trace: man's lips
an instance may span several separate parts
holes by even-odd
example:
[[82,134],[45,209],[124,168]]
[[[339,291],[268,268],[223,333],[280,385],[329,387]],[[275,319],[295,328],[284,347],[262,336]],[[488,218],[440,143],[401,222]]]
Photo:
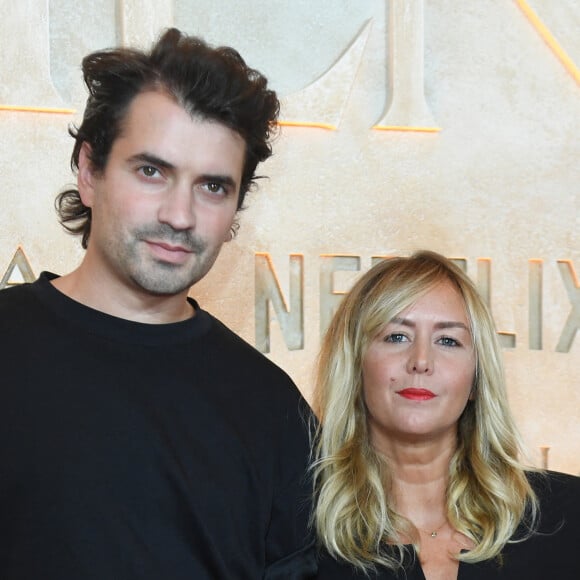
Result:
[[414,400],[428,400],[434,398],[436,395],[431,391],[427,389],[419,388],[408,388],[395,392],[399,395],[407,399]]
[[183,246],[177,245],[173,245],[166,242],[161,242],[149,241],[147,242],[151,245],[157,246],[167,251],[174,252],[178,252],[191,253],[192,250]]
[[160,260],[173,263],[182,263],[192,252],[192,250],[184,246],[170,244],[166,242],[158,241],[153,241],[147,240],[146,242],[154,255]]

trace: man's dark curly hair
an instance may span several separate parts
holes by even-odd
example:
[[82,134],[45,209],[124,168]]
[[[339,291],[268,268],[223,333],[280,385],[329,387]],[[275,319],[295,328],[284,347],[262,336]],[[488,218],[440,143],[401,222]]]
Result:
[[[229,47],[212,47],[199,38],[188,36],[173,27],[164,33],[149,53],[127,48],[100,51],[87,55],[82,62],[84,80],[89,92],[82,125],[69,131],[75,142],[71,160],[71,167],[75,173],[78,169],[80,149],[85,141],[90,145],[90,161],[97,172],[104,170],[115,139],[119,136],[128,108],[138,94],[151,90],[162,91],[175,98],[176,102],[193,116],[218,122],[238,133],[246,142],[246,154],[237,209],[242,207],[247,192],[259,177],[255,175],[257,165],[272,155],[271,143],[279,111],[279,102],[275,92],[268,89],[267,80],[261,73],[248,67],[238,52]],[[82,235],[82,246],[87,247],[91,226],[91,210],[83,205],[76,187],[60,192],[55,203],[60,222],[69,233]]]

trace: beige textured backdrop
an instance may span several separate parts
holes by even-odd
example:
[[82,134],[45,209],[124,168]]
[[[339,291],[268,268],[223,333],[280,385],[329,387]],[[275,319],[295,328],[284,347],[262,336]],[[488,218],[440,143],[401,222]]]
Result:
[[[335,124],[336,130],[283,126],[274,156],[262,169],[270,177],[249,200],[238,238],[226,247],[213,272],[191,292],[207,308],[252,342],[265,317],[254,308],[273,296],[254,289],[262,253],[270,254],[270,265],[295,320],[301,306],[305,323],[293,335],[304,347],[289,351],[275,309],[270,307],[270,357],[288,370],[308,398],[312,388],[311,371],[319,341],[320,311],[333,305],[320,274],[327,254],[360,256],[360,270],[368,269],[372,257],[408,253],[423,246],[466,261],[468,273],[488,290],[499,330],[515,334],[515,347],[505,349],[510,398],[533,460],[541,464],[540,446],[549,446],[549,467],[573,473],[580,473],[580,334],[574,331],[580,324],[580,83],[548,46],[515,0],[476,2],[425,0],[421,19],[422,0],[250,0],[154,0],[144,1],[0,0],[0,105],[75,108],[74,115],[0,110],[0,279],[21,247],[35,276],[44,268],[60,273],[71,270],[82,256],[78,241],[62,233],[51,209],[55,193],[73,179],[68,166],[71,144],[66,127],[79,119],[85,97],[78,66],[84,53],[123,42],[148,45],[161,28],[172,24],[215,43],[235,45],[249,63],[267,74],[284,99],[286,120]],[[529,0],[526,4],[534,10],[576,66],[580,66],[580,2],[576,0]],[[401,105],[396,121],[441,128],[440,132],[380,131],[372,127],[394,120],[383,115]],[[332,278],[333,292],[347,290],[357,272],[336,272]],[[572,334],[563,353],[556,350],[568,318]],[[290,271],[290,254],[301,254],[302,276]],[[10,282],[17,282],[23,272],[17,267],[9,274]],[[541,302],[542,310],[530,319],[530,309]],[[541,263],[541,276],[529,279]]]

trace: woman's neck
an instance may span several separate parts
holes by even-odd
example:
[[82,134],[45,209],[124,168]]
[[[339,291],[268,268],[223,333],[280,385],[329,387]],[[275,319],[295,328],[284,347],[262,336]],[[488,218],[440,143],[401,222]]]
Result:
[[433,441],[420,443],[393,443],[387,451],[386,455],[388,460],[391,476],[391,489],[387,491],[393,500],[397,512],[410,520],[418,529],[427,530],[435,530],[443,525],[447,520],[446,494],[449,477],[449,466],[454,450],[455,441]]

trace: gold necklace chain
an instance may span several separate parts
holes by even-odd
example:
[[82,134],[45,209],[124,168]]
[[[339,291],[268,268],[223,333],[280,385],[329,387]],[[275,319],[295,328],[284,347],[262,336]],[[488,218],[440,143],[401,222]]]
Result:
[[447,523],[447,518],[443,523],[434,530],[432,531],[428,531],[421,528],[416,528],[421,532],[432,538],[437,538],[438,534],[441,530]]

